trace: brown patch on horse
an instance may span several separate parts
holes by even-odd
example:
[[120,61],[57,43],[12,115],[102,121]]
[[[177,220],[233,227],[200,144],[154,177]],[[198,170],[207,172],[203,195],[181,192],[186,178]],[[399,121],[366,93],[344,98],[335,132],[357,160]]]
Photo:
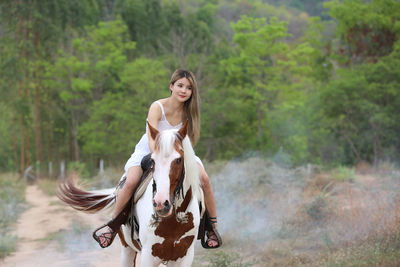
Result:
[[[165,239],[162,243],[157,243],[152,246],[152,255],[158,257],[164,261],[174,261],[185,256],[194,239],[194,235],[190,235],[183,238],[182,237],[184,234],[194,228],[193,218],[193,214],[189,212],[185,215],[187,215],[187,222],[177,222],[175,215],[167,218],[163,218],[155,230],[155,234]],[[190,188],[187,193],[181,206],[177,210],[177,212],[184,212],[189,204],[192,197],[192,191]]]
[[180,154],[179,164],[177,161],[179,159],[176,159],[171,163],[169,176],[170,182],[170,196],[174,197],[173,195],[175,190],[178,185],[184,169],[184,155],[181,144],[179,141],[175,140],[174,146],[175,150]]
[[191,187],[190,187],[186,194],[186,195],[183,202],[182,203],[178,208],[176,212],[177,212],[177,213],[186,211],[187,208],[192,198],[192,192]]
[[129,246],[126,241],[122,232],[121,229],[118,231],[118,235],[120,239],[121,243],[124,247],[128,247]]
[[141,251],[141,246],[137,240],[132,240],[132,242],[135,247],[138,251]]
[[185,137],[186,137],[188,128],[188,120],[186,120],[183,126],[179,129],[178,133],[180,138],[182,138],[181,142]]
[[[118,232],[118,235],[120,239],[122,246],[127,247],[129,246],[126,241],[122,231],[121,228]],[[141,246],[138,242],[137,240],[132,240],[132,242],[135,247],[138,251],[141,251]]]

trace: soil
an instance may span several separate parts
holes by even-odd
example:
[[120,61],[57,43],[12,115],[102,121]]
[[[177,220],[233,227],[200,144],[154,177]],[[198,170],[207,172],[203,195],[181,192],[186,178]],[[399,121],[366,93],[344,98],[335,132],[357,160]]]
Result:
[[97,227],[101,225],[109,219],[109,215],[100,213],[94,214],[87,214],[76,211],[65,205],[56,197],[52,197],[45,194],[35,185],[29,185],[26,190],[26,199],[29,207],[20,217],[17,223],[15,234],[18,238],[17,251],[11,255],[0,261],[0,266],[9,267],[15,266],[22,267],[51,266],[70,267],[83,266],[87,267],[92,266],[119,266],[120,244],[117,236],[111,248],[101,249],[91,236],[91,232]]

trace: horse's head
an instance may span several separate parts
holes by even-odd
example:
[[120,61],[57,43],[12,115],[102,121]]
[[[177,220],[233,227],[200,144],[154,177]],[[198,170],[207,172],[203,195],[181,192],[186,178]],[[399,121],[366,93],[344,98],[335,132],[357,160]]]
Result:
[[149,131],[154,141],[155,139],[155,148],[151,156],[154,161],[154,174],[153,174],[155,186],[155,193],[153,199],[153,205],[158,216],[163,217],[167,217],[171,215],[173,211],[173,207],[175,196],[178,192],[181,189],[184,177],[184,152],[182,142],[186,136],[188,123],[186,122],[178,131],[174,130],[168,130],[160,132],[148,123]]

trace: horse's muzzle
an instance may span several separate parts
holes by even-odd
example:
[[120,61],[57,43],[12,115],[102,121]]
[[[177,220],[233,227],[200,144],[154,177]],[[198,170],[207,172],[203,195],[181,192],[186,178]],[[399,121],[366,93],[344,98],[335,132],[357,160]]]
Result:
[[153,205],[155,209],[156,214],[160,217],[168,217],[172,215],[172,206],[169,201],[165,201],[163,204],[159,204],[159,205],[154,201],[153,200]]

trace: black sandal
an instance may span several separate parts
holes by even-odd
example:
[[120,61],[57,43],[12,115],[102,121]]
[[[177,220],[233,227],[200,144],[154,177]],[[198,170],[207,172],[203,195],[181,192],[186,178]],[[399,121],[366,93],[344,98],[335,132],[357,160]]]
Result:
[[[202,240],[202,246],[207,249],[214,249],[220,247],[222,244],[222,240],[217,230],[214,225],[217,223],[217,218],[215,217],[209,217],[209,221],[211,226],[211,229],[208,229],[206,230],[207,240],[205,241]],[[216,241],[218,244],[215,246],[209,246],[208,243],[209,240]]]

